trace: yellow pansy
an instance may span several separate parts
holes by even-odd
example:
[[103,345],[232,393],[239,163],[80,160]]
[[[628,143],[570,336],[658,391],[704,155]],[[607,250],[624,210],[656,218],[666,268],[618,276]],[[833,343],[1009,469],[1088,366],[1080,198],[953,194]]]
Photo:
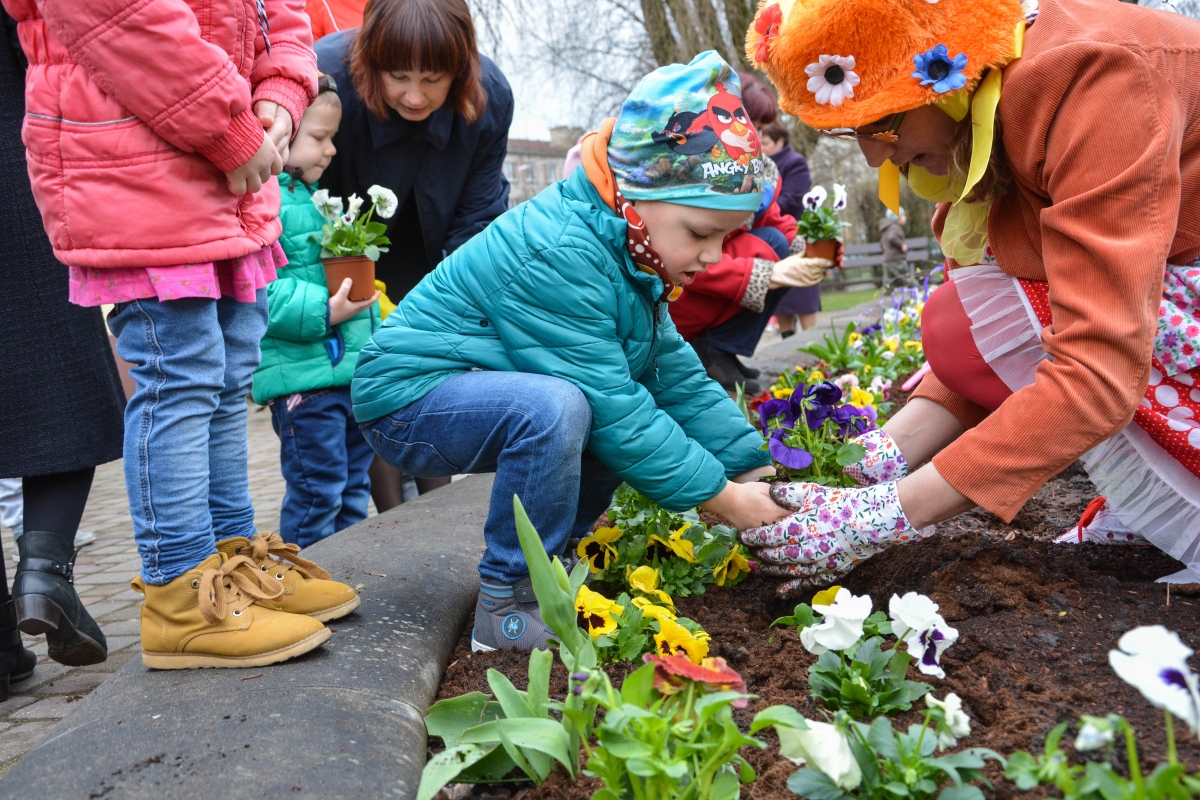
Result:
[[659,571],[647,565],[643,565],[627,573],[627,581],[633,590],[655,597],[673,607],[673,600],[666,592],[658,588],[660,581],[660,575]]
[[574,604],[579,615],[579,626],[585,629],[594,638],[610,633],[616,629],[617,625],[616,617],[621,615],[624,611],[624,607],[582,585],[579,590]]
[[791,397],[794,391],[792,388],[780,388],[782,389],[777,389],[772,392],[774,398],[779,399],[787,399]]
[[839,585],[833,585],[815,594],[812,601],[812,606],[820,605],[829,606],[834,604],[837,594],[842,587]]
[[919,351],[923,351],[923,344],[918,341],[909,341],[904,344],[905,349]]
[[898,324],[905,324],[909,322],[910,318],[908,314],[904,314],[899,318]]
[[643,616],[648,619],[660,621],[664,619],[674,622],[677,618],[671,609],[655,604],[651,601],[642,597],[637,597],[632,600],[633,605],[642,611]]
[[875,402],[875,397],[874,393],[862,389],[858,387],[852,387],[850,393],[850,404],[861,408],[869,405],[873,406]]
[[869,363],[863,366],[862,370],[864,374],[868,374],[872,372],[873,368]]
[[890,351],[894,353],[899,347],[899,342],[898,338],[894,337],[884,338],[883,343]]
[[863,334],[856,332],[851,332],[848,338],[848,343],[853,344],[863,339]]
[[693,634],[677,622],[670,620],[659,620],[660,632],[653,637],[660,656],[685,655],[692,662],[698,664],[708,655],[709,643]]
[[749,573],[748,561],[741,553],[739,548],[734,546],[727,555],[714,569],[714,578],[717,586],[724,586],[727,580],[734,580],[743,573]]
[[808,374],[807,382],[812,383],[823,381],[825,377],[824,373],[819,370],[814,370]]
[[598,529],[590,536],[583,539],[577,547],[577,556],[588,561],[590,572],[597,573],[610,566],[613,561],[617,559],[618,554],[612,544],[623,536],[623,530],[617,527],[606,527]]
[[656,555],[661,559],[667,557],[668,552],[690,563],[695,563],[694,546],[691,541],[683,538],[683,533],[691,527],[691,523],[685,523],[683,526],[671,533],[668,539],[664,539],[656,534],[649,537],[647,545],[647,556]]

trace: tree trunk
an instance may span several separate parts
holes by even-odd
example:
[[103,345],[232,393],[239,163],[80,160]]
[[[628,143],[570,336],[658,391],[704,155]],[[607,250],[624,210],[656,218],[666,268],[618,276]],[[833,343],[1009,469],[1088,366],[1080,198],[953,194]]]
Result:
[[641,6],[643,13],[643,20],[655,61],[660,66],[674,63],[679,60],[677,42],[674,34],[671,30],[666,8],[663,0],[641,0]]
[[[728,49],[723,37],[716,9],[713,4],[715,0],[692,0],[693,5],[699,22],[699,30],[702,40],[703,50],[714,49],[725,61],[730,61]],[[736,58],[732,60],[735,69],[738,62]]]
[[679,34],[679,49],[677,53],[680,62],[687,63],[696,55],[705,49],[703,45],[697,23],[687,0],[665,0],[669,12],[675,23],[675,27]]
[[755,5],[754,0],[724,0],[725,16],[732,34],[737,57],[735,67],[740,65],[740,69],[747,70],[754,68],[746,56],[745,47],[746,33],[752,22],[755,11]]

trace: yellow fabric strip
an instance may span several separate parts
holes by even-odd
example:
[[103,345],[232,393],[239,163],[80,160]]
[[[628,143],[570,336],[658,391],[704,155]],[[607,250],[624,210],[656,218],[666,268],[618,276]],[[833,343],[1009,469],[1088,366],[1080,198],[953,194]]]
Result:
[[879,186],[878,195],[883,204],[895,214],[899,214],[900,206],[900,169],[889,160],[884,162],[879,169]]
[[1000,97],[1002,73],[1001,69],[992,69],[976,91],[971,103],[972,131],[972,155],[966,181],[959,199],[966,197],[983,176],[991,159],[994,136],[994,128],[996,111]]

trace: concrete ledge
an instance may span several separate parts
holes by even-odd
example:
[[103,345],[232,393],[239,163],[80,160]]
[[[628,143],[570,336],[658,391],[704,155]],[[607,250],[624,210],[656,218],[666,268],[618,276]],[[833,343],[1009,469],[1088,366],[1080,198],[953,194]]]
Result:
[[[818,324],[809,331],[798,330],[794,336],[759,348],[752,358],[746,359],[746,363],[762,372],[759,382],[765,388],[775,381],[783,371],[799,365],[808,368],[815,364],[817,359],[807,354],[799,352],[799,348],[811,342],[821,342],[824,336],[831,333],[831,323],[840,330],[849,322],[856,321],[874,307],[877,301],[870,301],[847,309],[822,313]],[[879,319],[877,311],[865,319],[866,324],[872,324]]]
[[329,624],[335,635],[320,650],[281,665],[249,670],[150,671],[136,658],[89,696],[0,781],[0,798],[228,798],[232,797],[413,798],[427,752],[422,714],[435,697],[443,670],[476,599],[483,527],[491,494],[492,476],[472,476],[353,527],[308,549],[305,554],[330,571],[334,578],[358,586],[364,602],[355,614]]

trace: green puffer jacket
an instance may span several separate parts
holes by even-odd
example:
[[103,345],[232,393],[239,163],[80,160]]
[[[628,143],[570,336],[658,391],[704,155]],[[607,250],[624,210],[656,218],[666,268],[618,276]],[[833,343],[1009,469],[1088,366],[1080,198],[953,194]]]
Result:
[[327,324],[329,294],[320,257],[320,245],[309,237],[311,233],[319,233],[324,220],[311,201],[314,189],[281,173],[278,179],[281,187],[280,218],[284,229],[280,241],[290,263],[268,287],[269,324],[262,342],[262,362],[254,374],[253,398],[256,403],[264,404],[275,398],[294,393],[350,384],[359,353],[381,321],[378,302],[331,330]]
[[680,337],[665,308],[654,304],[662,289],[660,278],[637,270],[626,250],[626,223],[605,205],[582,169],[506,213],[452,254],[410,292],[363,349],[352,386],[355,417],[363,423],[390,414],[425,395],[445,379],[474,368],[551,375],[571,382],[585,394],[593,412],[589,449],[624,480],[670,510],[685,510],[716,495],[728,478],[770,462],[761,438],[721,387],[707,377],[693,349]]

